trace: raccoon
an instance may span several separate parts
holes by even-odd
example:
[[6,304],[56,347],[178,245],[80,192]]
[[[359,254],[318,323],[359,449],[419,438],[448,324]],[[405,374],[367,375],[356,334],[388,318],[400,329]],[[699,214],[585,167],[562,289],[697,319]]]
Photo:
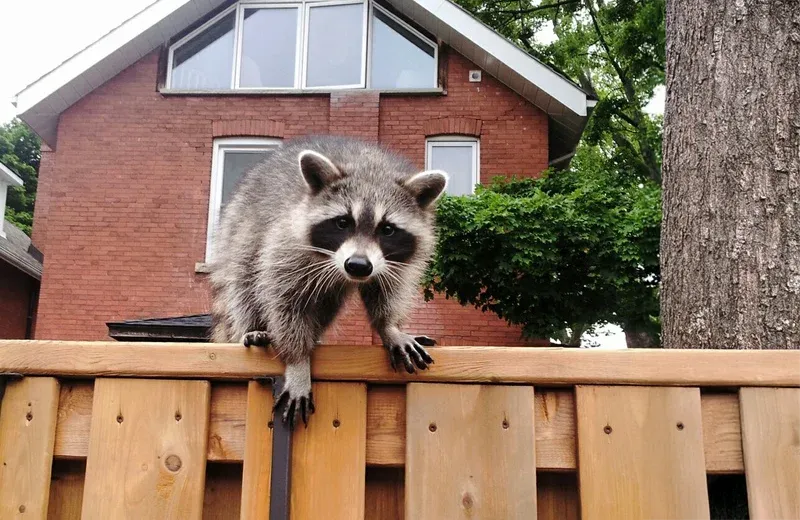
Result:
[[379,146],[344,137],[318,136],[290,141],[244,175],[224,209],[215,243],[215,259],[211,274],[213,331],[212,342],[242,342],[246,346],[272,346],[285,364],[285,386],[275,402],[275,410],[284,405],[283,419],[293,429],[298,413],[306,426],[314,408],[311,383],[311,352],[350,294],[357,290],[387,351],[391,367],[396,371],[400,364],[410,373],[425,369],[434,362],[424,347],[436,344],[426,336],[413,337],[399,329],[418,291],[418,284],[435,246],[435,204],[447,187],[448,175],[438,170],[417,171],[408,160]]

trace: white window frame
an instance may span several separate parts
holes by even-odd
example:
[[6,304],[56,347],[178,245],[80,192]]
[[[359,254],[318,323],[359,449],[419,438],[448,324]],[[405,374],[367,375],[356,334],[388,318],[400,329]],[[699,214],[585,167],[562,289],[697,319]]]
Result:
[[[297,89],[300,83],[301,69],[298,65],[298,57],[303,61],[303,37],[302,39],[304,16],[304,9],[303,2],[239,2],[235,29],[236,33],[236,42],[234,53],[233,76],[234,80],[232,88],[235,90],[276,90]],[[244,13],[245,9],[269,9],[271,8],[293,8],[297,10],[297,22],[295,56],[295,69],[292,87],[241,87],[240,84],[244,23]]]
[[470,145],[472,152],[473,171],[471,187],[471,194],[475,194],[475,186],[480,183],[480,139],[476,137],[457,135],[439,135],[441,136],[430,137],[426,139],[426,169],[432,169],[431,162],[434,147],[464,147],[465,144]]
[[[361,88],[365,88],[366,74],[366,59],[368,40],[367,41],[368,26],[369,0],[334,0],[332,1],[324,1],[304,2],[305,6],[305,19],[303,41],[304,51],[302,57],[302,83],[303,89],[312,91],[321,90],[335,90]],[[360,68],[360,81],[358,84],[327,86],[320,86],[310,87],[306,85],[307,81],[307,68],[308,64],[307,53],[310,23],[310,9],[317,7],[354,5],[357,4],[363,4],[362,17],[362,48]]]
[[[165,90],[172,90],[174,52],[179,48],[232,12],[236,13],[234,19],[234,34],[233,63],[230,80],[230,90],[249,91],[284,91],[288,90],[307,91],[327,91],[347,89],[370,89],[372,42],[372,23],[373,9],[376,8],[434,48],[434,77],[431,89],[438,88],[439,48],[438,44],[425,36],[394,14],[371,0],[241,0],[216,15],[171,45],[168,52]],[[307,65],[307,48],[310,8],[320,6],[360,4],[364,4],[362,30],[361,80],[359,84],[327,86],[306,87]],[[285,8],[291,7],[298,9],[298,25],[296,51],[295,80],[293,87],[240,87],[242,40],[244,8]],[[403,91],[408,89],[381,89],[387,91]]]
[[[222,11],[200,26],[170,46],[168,55],[166,84],[167,88],[172,88],[172,81],[174,52],[179,48],[238,8],[239,4],[230,7]],[[233,71],[237,68],[235,51],[238,45],[238,16],[234,18],[234,61],[231,73],[231,88],[234,88],[233,77]]]
[[367,54],[367,65],[366,69],[367,75],[367,88],[371,88],[373,48],[372,42],[374,13],[376,9],[429,45],[434,49],[434,64],[433,83],[434,87],[438,85],[439,53],[438,55],[439,45],[412,27],[389,10],[373,1],[370,1],[368,32],[369,36]]
[[207,235],[205,261],[211,263],[213,254],[213,238],[219,224],[224,173],[224,154],[230,151],[237,152],[258,152],[282,147],[282,140],[274,138],[258,138],[252,137],[246,138],[232,137],[230,138],[215,138],[213,144],[211,176],[209,195]]

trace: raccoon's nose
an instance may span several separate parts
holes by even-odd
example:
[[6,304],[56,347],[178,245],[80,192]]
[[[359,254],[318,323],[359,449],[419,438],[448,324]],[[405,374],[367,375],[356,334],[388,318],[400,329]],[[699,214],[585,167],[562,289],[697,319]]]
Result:
[[372,272],[372,265],[368,258],[364,256],[358,256],[354,255],[347,259],[344,264],[345,271],[350,275],[356,277],[368,277]]

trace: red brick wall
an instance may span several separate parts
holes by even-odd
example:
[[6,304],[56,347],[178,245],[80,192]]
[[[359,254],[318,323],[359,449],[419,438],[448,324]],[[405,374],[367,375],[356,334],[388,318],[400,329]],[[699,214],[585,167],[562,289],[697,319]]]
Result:
[[[485,74],[482,83],[467,83],[467,70],[476,67],[454,52],[449,55],[447,96],[380,96],[366,92],[292,96],[162,96],[155,89],[159,55],[152,52],[61,114],[56,151],[43,153],[33,238],[47,258],[41,291],[36,336],[43,339],[107,339],[106,321],[208,312],[209,304],[205,275],[194,273],[195,263],[204,260],[213,136],[241,133],[289,138],[312,133],[344,133],[377,140],[405,154],[424,168],[425,132],[443,125],[432,120],[447,118],[475,120],[480,131],[482,179],[495,174],[519,173],[533,176],[547,166],[547,116]],[[442,299],[424,307],[409,327],[435,336],[446,344],[519,344],[519,333],[493,317]],[[370,343],[374,340],[359,303],[339,320],[326,338],[331,342]],[[445,123],[455,128],[462,123]]]
[[27,321],[31,292],[37,282],[5,262],[0,261],[0,339],[25,339]]

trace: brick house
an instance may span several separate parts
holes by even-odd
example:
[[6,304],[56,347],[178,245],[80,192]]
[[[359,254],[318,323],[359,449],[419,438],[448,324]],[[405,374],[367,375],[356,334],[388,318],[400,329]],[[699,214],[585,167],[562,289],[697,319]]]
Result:
[[[15,100],[19,114],[44,141],[33,237],[48,259],[43,273],[37,339],[174,338],[203,340],[208,321],[209,297],[206,281],[209,249],[220,210],[241,172],[289,138],[314,133],[346,134],[377,142],[407,155],[421,167],[445,168],[453,177],[451,193],[470,194],[476,183],[501,175],[535,176],[551,165],[562,167],[568,163],[595,101],[577,86],[501,37],[448,0],[293,0],[283,1],[158,0],[130,19],[20,92]],[[422,299],[407,329],[432,335],[446,345],[523,344],[519,331],[496,318],[441,297],[424,304]],[[353,300],[339,318],[325,341],[369,345],[376,341],[360,303]]]
[[[39,288],[42,274],[42,254],[33,246],[29,237],[7,220],[0,219],[0,339],[29,339],[33,337]],[[5,215],[7,191],[11,187],[23,186],[23,181],[10,169],[0,162],[0,216]]]

